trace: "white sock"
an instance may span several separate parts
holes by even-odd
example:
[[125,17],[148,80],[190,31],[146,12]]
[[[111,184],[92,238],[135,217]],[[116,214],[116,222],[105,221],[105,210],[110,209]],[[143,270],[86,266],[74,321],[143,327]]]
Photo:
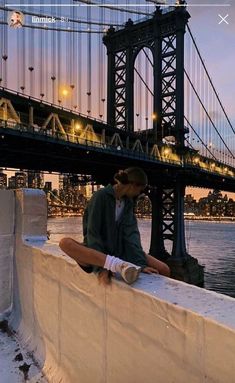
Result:
[[113,272],[120,272],[121,268],[121,264],[122,265],[124,261],[114,256],[108,255],[107,254],[104,266],[104,268]]
[[121,273],[121,267],[123,264],[123,263],[127,264],[131,266],[135,266],[138,270],[138,266],[135,265],[129,262],[127,262],[119,258],[114,256],[106,255],[106,259],[105,261],[104,268],[111,271],[115,273],[116,272]]

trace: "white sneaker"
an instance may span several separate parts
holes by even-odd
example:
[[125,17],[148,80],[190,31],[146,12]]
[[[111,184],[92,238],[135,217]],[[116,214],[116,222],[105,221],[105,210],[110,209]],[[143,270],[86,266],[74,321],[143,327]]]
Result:
[[123,279],[127,284],[131,284],[136,281],[140,273],[141,269],[142,268],[131,263],[125,262],[123,262],[120,268],[120,273]]

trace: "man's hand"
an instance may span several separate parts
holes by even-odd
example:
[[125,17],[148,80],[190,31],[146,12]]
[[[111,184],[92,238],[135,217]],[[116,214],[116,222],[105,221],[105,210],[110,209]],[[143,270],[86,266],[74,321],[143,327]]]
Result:
[[98,274],[98,278],[99,284],[101,284],[105,286],[110,285],[111,285],[111,282],[112,272],[105,269],[101,270]]
[[142,271],[143,273],[152,274],[159,274],[158,270],[152,267],[146,266],[148,267],[145,267]]

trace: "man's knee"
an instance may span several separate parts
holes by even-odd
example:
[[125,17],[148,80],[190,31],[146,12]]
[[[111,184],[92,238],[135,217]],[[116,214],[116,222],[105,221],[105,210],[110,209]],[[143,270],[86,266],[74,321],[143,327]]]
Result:
[[59,243],[59,247],[65,252],[66,252],[73,242],[73,239],[68,237],[64,237],[66,238],[62,238]]

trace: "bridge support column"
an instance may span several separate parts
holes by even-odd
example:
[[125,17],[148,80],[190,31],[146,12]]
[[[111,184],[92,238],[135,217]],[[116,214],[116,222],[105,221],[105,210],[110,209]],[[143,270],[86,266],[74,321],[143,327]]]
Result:
[[[151,237],[150,254],[155,257],[166,262],[169,266],[171,270],[171,276],[175,279],[181,280],[198,286],[203,286],[204,280],[203,267],[199,265],[198,261],[187,253],[185,242],[184,211],[184,201],[185,187],[182,181],[178,178],[172,188],[166,189],[159,187],[151,191],[150,196],[152,204],[152,228]],[[165,240],[169,240],[172,241],[172,250],[171,255],[165,250]]]
[[174,225],[172,255],[167,261],[168,264],[171,269],[171,273],[173,278],[184,281],[191,284],[197,285],[202,287],[204,283],[204,279],[203,266],[199,265],[198,260],[194,258],[187,253],[185,241],[184,211],[184,203],[185,187],[182,181],[179,178],[176,182],[174,190],[174,218],[173,216]]
[[152,212],[151,233],[151,237],[150,248],[149,253],[153,256],[163,261],[169,258],[169,252],[168,254],[165,248],[163,233],[163,199],[162,197],[163,193],[163,189],[160,187],[156,188],[153,188],[150,193],[149,196],[152,206]]

